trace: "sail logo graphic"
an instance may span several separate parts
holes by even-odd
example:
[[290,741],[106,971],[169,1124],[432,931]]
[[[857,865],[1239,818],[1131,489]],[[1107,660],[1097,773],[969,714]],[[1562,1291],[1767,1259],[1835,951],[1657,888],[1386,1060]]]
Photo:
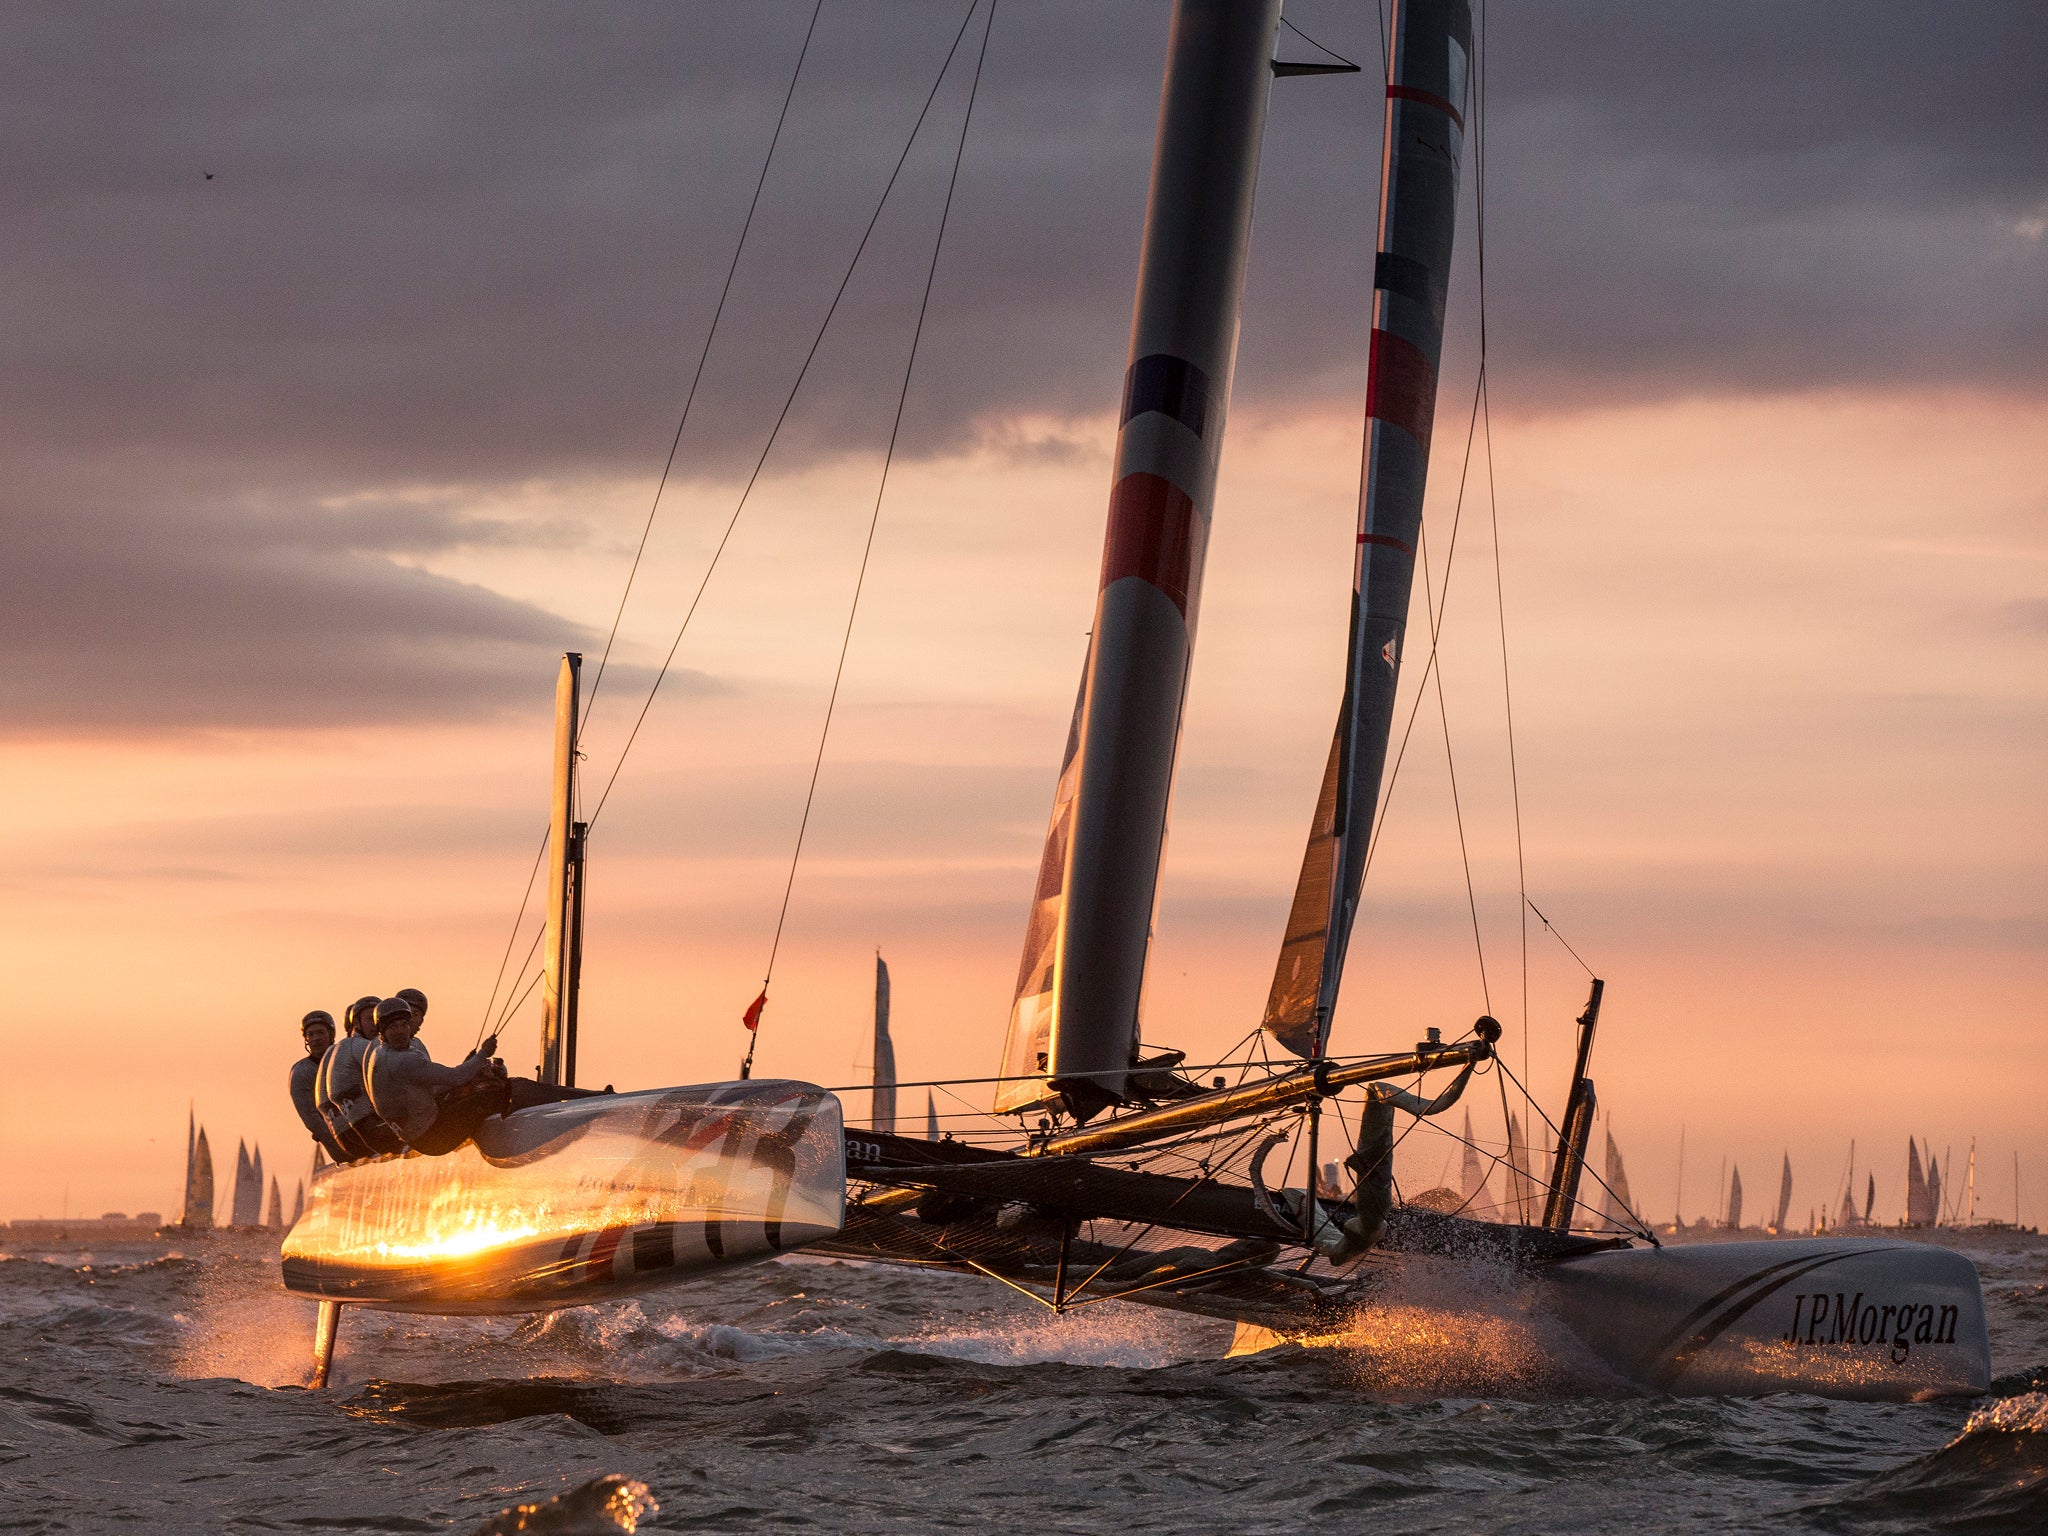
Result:
[[1398,671],[1397,638],[1389,638],[1383,647],[1381,652],[1382,658],[1390,671]]
[[1845,1293],[1800,1293],[1794,1297],[1795,1306],[1791,1327],[1781,1340],[1796,1347],[1819,1345],[1888,1345],[1890,1361],[1896,1365],[1906,1361],[1914,1344],[1954,1344],[1959,1311],[1956,1305],[1866,1302],[1861,1291],[1851,1296]]

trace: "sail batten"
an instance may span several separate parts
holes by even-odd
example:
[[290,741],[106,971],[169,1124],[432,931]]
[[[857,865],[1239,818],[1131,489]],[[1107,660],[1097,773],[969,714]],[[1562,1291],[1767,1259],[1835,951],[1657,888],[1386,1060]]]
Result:
[[1263,1022],[1276,1041],[1303,1058],[1320,1057],[1327,1043],[1380,794],[1419,543],[1453,242],[1471,46],[1471,21],[1468,0],[1401,0],[1395,5],[1369,355],[1366,437],[1344,690],[1334,737]]

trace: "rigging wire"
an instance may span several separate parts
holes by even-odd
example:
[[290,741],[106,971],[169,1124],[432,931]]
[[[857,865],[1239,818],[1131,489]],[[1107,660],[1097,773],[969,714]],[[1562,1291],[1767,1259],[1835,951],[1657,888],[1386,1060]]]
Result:
[[1505,607],[1497,491],[1491,436],[1490,403],[1486,372],[1487,344],[1485,193],[1485,166],[1488,122],[1486,81],[1488,53],[1486,42],[1488,26],[1486,0],[1479,0],[1472,77],[1472,102],[1475,209],[1475,245],[1480,368],[1478,392],[1483,434],[1502,678],[1504,710],[1517,867],[1521,990],[1521,1036],[1525,1079],[1530,1078],[1529,936],[1527,926],[1527,888],[1524,834],[1520,798]]
[[520,905],[513,921],[473,1045],[481,1043],[488,1031],[518,931],[528,907],[537,877],[546,853],[550,834],[544,832],[525,886]]
[[770,173],[822,9],[823,0],[816,1],[742,225],[686,394],[672,439],[584,707],[585,720],[596,702],[630,594],[643,558],[655,518],[677,458],[679,448],[734,282],[736,273]]
[[[993,24],[997,0],[991,0],[965,108],[905,366],[837,662],[762,985],[762,997],[766,997],[784,929],[845,668],[884,501],[950,215]],[[747,1077],[760,1036],[758,1020],[751,1030],[742,1077]]]
[[1595,972],[1579,955],[1552,923],[1525,895],[1524,902],[1529,911],[1533,911],[1546,930],[1552,934],[1586,973],[1589,978],[1597,979]]
[[1280,20],[1282,25],[1312,47],[1354,71],[1358,70],[1360,66],[1342,54],[1311,37],[1283,14]]
[[852,256],[736,504],[674,637],[586,825],[594,829],[679,649],[683,639],[765,467],[767,461],[875,229],[980,2],[973,0],[969,7]]
[[[579,742],[601,688],[622,621],[680,445],[735,278],[736,272],[768,178],[822,9],[823,0],[816,1],[755,187],[684,399],[679,418],[578,725]],[[546,854],[548,836],[544,833],[510,930],[475,1042],[480,1044],[489,1027],[512,948]]]
[[[1439,665],[1433,669],[1436,696],[1442,725],[1452,803],[1477,957],[1485,1011],[1492,1012],[1483,941],[1476,902],[1476,897],[1457,781],[1443,682],[1443,668]],[[1430,592],[1426,544],[1421,549],[1426,600]],[[1437,625],[1432,614],[1433,643]]]

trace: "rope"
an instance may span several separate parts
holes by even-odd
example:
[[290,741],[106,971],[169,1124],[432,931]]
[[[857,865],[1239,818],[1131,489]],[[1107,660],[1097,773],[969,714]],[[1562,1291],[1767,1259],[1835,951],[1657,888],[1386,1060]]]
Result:
[[980,0],[972,0],[960,27],[844,273],[732,513],[616,761],[587,823],[593,830],[644,723],[712,577],[762,473],[769,456],[848,287],[964,36]]
[[[950,215],[993,24],[997,0],[991,0],[965,108],[923,288],[870,519],[790,865],[762,985],[761,997],[766,998],[784,929],[841,686],[888,483]],[[761,1033],[757,1014],[740,1074],[748,1078]]]
[[688,387],[679,418],[584,708],[585,717],[596,701],[647,544],[712,347],[783,131],[822,8],[823,0],[816,1],[757,181]]

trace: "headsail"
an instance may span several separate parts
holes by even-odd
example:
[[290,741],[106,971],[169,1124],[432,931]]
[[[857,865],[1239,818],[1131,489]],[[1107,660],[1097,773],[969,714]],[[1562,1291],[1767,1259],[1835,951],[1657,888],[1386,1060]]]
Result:
[[896,1066],[890,1030],[890,978],[886,963],[877,952],[876,967],[872,1053],[872,1129],[892,1135],[896,1128]]
[[1381,786],[1418,546],[1452,251],[1471,44],[1468,0],[1401,0],[1395,6],[1391,76],[1387,84],[1381,197],[1368,374],[1366,468],[1361,496],[1345,690],[1263,1024],[1284,1047],[1305,1058],[1319,1057],[1327,1041]]
[[1140,1002],[1231,379],[1279,0],[1177,0],[1171,32],[1092,640],[1030,919],[1005,1056],[1005,1078],[996,1107],[1013,1110],[1060,1095],[1079,1119],[1128,1098],[1128,1076],[1137,1059]]
[[1742,1227],[1743,1188],[1738,1167],[1732,1170],[1728,1198],[1726,1225],[1730,1230],[1738,1230]]
[[1927,1214],[1927,1185],[1916,1141],[1909,1137],[1909,1159],[1907,1171],[1905,1222],[1911,1226],[1929,1225]]

